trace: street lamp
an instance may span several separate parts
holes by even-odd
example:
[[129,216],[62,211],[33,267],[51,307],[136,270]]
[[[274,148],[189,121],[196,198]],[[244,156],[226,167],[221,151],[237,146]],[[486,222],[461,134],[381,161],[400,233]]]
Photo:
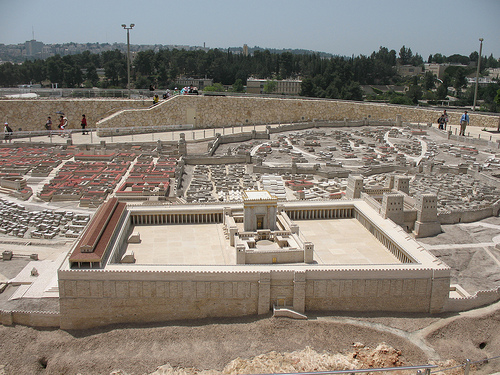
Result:
[[476,75],[476,80],[474,97],[473,106],[472,110],[475,111],[476,102],[477,98],[478,90],[478,83],[480,68],[481,59],[482,49],[483,38],[479,38],[480,44],[479,54],[478,59]]
[[130,30],[136,25],[134,24],[130,24],[130,27],[126,27],[128,26],[125,24],[120,25],[125,29],[127,30],[127,83],[128,95],[129,99],[131,97],[130,90],[130,45],[129,30]]

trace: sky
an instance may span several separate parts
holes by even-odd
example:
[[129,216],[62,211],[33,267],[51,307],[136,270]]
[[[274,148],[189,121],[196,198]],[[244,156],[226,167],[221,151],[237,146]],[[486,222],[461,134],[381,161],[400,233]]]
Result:
[[103,43],[126,42],[126,32],[120,25],[136,24],[130,32],[130,44],[152,44],[204,46],[211,48],[223,48],[240,46],[312,50],[346,56],[369,55],[381,46],[398,51],[404,45],[427,60],[429,54],[441,53],[448,56],[454,54],[468,55],[479,50],[479,38],[484,38],[482,55],[500,57],[500,0],[249,0],[64,0],[0,0],[0,44],[18,44],[34,38],[47,44],[75,42],[79,43],[96,42]]

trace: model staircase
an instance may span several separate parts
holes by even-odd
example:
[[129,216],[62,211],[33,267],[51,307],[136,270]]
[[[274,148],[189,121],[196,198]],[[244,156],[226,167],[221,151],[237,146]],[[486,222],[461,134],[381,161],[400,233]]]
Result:
[[286,317],[294,319],[299,319],[303,320],[308,318],[306,315],[293,310],[292,308],[285,306],[279,306],[273,305],[273,317]]

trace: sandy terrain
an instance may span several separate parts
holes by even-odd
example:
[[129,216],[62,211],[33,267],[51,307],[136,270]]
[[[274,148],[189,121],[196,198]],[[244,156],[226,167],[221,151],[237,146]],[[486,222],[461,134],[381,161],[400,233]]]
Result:
[[[119,374],[150,374],[162,365],[162,373],[169,373],[172,367],[192,368],[189,372],[204,370],[224,371],[224,373],[253,373],[272,372],[278,369],[292,371],[328,370],[372,366],[416,365],[430,363],[437,363],[446,367],[462,362],[467,358],[481,359],[500,355],[500,303],[490,307],[459,315],[433,317],[367,316],[351,318],[340,316],[316,317],[306,321],[300,321],[268,317],[262,319],[214,320],[174,323],[158,326],[113,327],[103,329],[69,332],[58,330],[45,330],[19,326],[13,327],[0,326],[0,373],[11,374],[108,374],[119,370]],[[495,360],[474,371],[478,374],[489,374],[500,370],[500,360]],[[294,352],[294,360],[288,364],[279,353]],[[389,347],[375,350],[380,343],[386,343]],[[311,356],[317,358],[311,362]]]

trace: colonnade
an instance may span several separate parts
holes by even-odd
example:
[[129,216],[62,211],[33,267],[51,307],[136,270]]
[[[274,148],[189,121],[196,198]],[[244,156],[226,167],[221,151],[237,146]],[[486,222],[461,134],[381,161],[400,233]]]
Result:
[[356,211],[355,217],[367,230],[391,252],[401,263],[416,263],[404,250],[385,235],[382,231],[363,215]]
[[146,225],[169,224],[178,224],[201,223],[221,223],[223,218],[223,212],[219,213],[191,213],[151,214],[135,214],[131,215],[131,223],[134,225]]
[[352,218],[354,214],[354,208],[339,208],[323,209],[319,208],[317,209],[291,210],[285,210],[286,213],[291,220],[297,220],[320,219],[331,219]]

